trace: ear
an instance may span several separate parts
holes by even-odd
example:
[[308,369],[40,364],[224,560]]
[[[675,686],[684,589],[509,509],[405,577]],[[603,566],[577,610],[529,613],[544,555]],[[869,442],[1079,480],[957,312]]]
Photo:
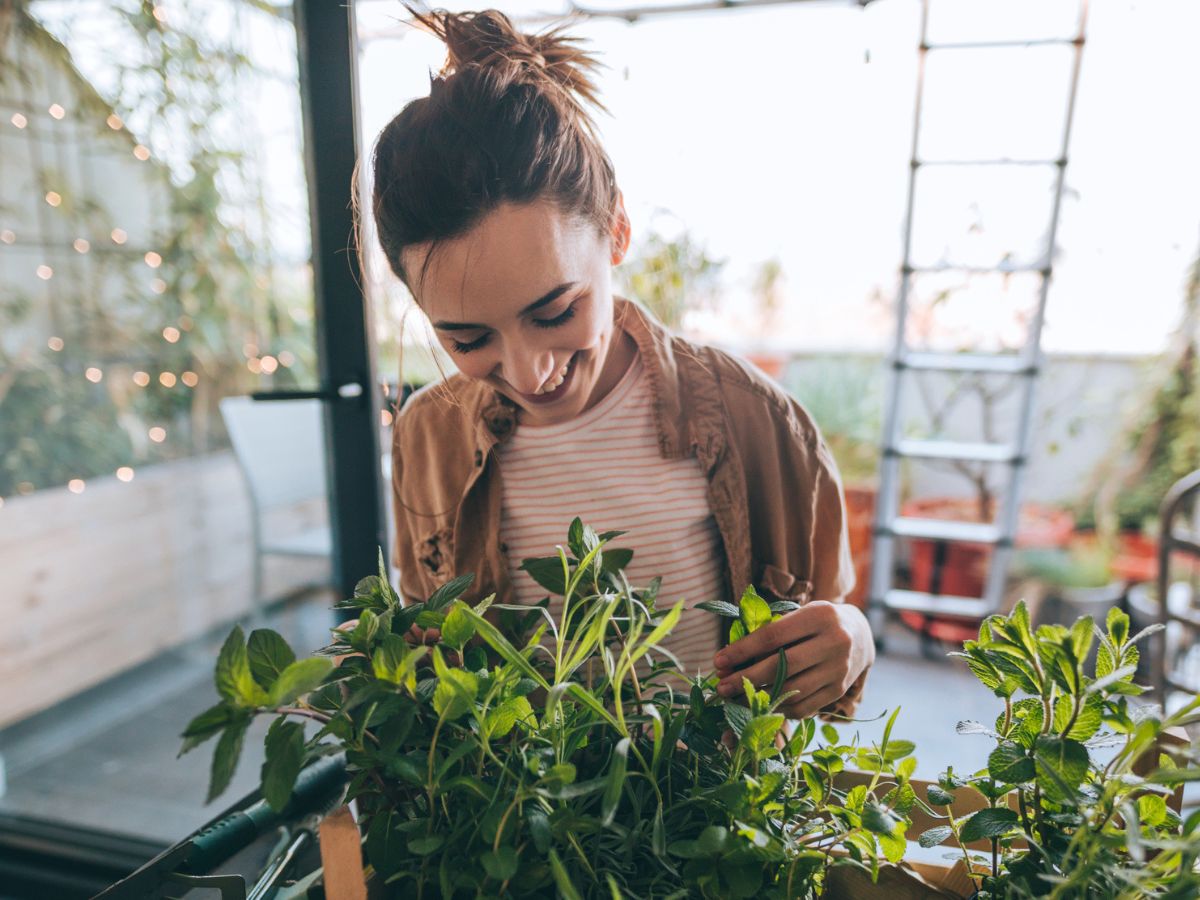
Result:
[[611,232],[611,261],[614,266],[620,264],[628,251],[631,241],[631,223],[625,208],[622,192],[618,191]]

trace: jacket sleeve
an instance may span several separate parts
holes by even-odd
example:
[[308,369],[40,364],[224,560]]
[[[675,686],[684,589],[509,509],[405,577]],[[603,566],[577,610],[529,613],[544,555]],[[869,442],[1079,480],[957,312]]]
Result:
[[[813,600],[842,603],[854,587],[857,580],[850,550],[844,494],[836,462],[817,425],[800,405],[793,401],[793,408],[800,423],[793,450],[793,462],[804,474],[811,487],[807,534],[812,564]],[[869,667],[854,680],[843,696],[820,711],[823,717],[852,717],[862,696]]]
[[426,593],[420,580],[420,573],[414,537],[402,488],[404,473],[404,454],[402,450],[402,434],[401,417],[397,417],[394,427],[392,446],[391,509],[394,528],[394,542],[392,548],[392,563],[398,574],[401,600],[405,605],[426,600]]

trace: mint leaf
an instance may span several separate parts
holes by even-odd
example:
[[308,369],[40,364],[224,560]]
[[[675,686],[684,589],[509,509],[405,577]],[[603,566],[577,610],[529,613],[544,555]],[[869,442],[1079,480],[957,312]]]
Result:
[[918,839],[919,846],[927,849],[941,844],[952,835],[953,829],[948,824],[931,828],[921,834]]
[[265,690],[269,690],[282,671],[295,661],[295,654],[285,640],[275,631],[268,629],[258,629],[251,632],[248,642],[248,656],[251,673],[255,681]]
[[274,706],[287,706],[303,695],[316,689],[333,668],[332,660],[322,657],[311,657],[291,664],[281,673],[272,688],[269,703]]
[[771,621],[772,615],[769,605],[758,594],[752,585],[746,588],[739,602],[740,618],[747,634],[752,633]]
[[962,827],[960,833],[960,839],[964,844],[983,839],[998,838],[1014,828],[1018,820],[1018,816],[1015,811],[1006,807],[984,808],[971,816]]
[[218,660],[215,673],[215,682],[218,693],[222,698],[238,706],[252,706],[265,705],[267,695],[254,679],[250,669],[244,636],[240,627],[235,626],[222,647]]
[[474,581],[474,574],[469,574],[455,578],[439,587],[430,597],[424,606],[428,610],[437,612],[448,606],[452,601],[460,598],[461,596]]
[[282,811],[290,797],[302,765],[304,754],[304,734],[302,725],[279,718],[270,726],[265,741],[265,758],[261,771],[263,797],[274,810]]
[[239,760],[246,732],[251,720],[250,714],[239,710],[235,718],[226,728],[217,744],[213,757],[210,774],[210,784],[206,802],[210,802],[226,790],[232,778]]
[[464,604],[458,603],[447,614],[441,626],[441,643],[453,649],[461,649],[470,638],[474,636],[476,630],[473,622],[468,615]]

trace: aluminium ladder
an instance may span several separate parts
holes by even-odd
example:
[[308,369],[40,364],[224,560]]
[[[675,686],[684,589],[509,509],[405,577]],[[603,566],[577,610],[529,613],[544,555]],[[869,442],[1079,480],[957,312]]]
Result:
[[[897,318],[883,431],[881,471],[875,519],[869,614],[879,642],[887,611],[913,611],[928,615],[978,621],[999,610],[1017,530],[1022,473],[1030,451],[1036,381],[1043,366],[1041,335],[1052,266],[1087,19],[1087,0],[1080,0],[1077,33],[1071,38],[930,44],[928,40],[929,0],[922,0],[916,99]],[[1047,44],[1072,45],[1073,57],[1061,149],[1057,159],[921,160],[919,150],[926,58],[930,52],[1042,45]],[[1004,261],[992,267],[958,265],[914,266],[911,256],[917,171],[928,166],[996,166],[1001,165],[1044,166],[1056,169],[1047,241],[1042,257],[1034,265],[1016,266]],[[1029,324],[1025,345],[1019,354],[914,352],[908,348],[906,339],[913,275],[939,271],[974,273],[1032,272],[1040,275],[1036,308]],[[904,439],[901,403],[907,378],[919,372],[999,375],[1020,379],[1020,403],[1014,439],[1009,443],[972,443],[957,441]],[[908,517],[899,514],[900,466],[903,459],[939,460],[1006,465],[1008,476],[995,523],[981,524]],[[983,598],[971,598],[896,589],[893,584],[896,540],[903,538],[990,545],[992,549]]]

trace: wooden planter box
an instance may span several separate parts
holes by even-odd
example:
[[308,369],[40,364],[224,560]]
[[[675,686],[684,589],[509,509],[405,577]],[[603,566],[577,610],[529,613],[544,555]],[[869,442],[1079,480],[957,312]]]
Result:
[[[944,857],[957,846],[950,839],[944,844],[927,850],[912,840],[902,863],[881,865],[878,881],[874,883],[861,871],[846,866],[833,869],[823,899],[829,900],[965,900],[974,894],[975,886],[961,857],[950,860]],[[344,806],[322,821],[320,839],[325,897],[334,900],[371,900],[380,893],[364,882],[360,832],[350,810]],[[1188,745],[1188,735],[1178,730],[1165,734],[1158,745],[1133,767],[1138,774],[1147,775],[1155,767],[1161,748]],[[958,819],[986,807],[986,801],[976,792],[963,790],[957,797],[952,809]],[[911,813],[910,834],[916,836],[945,822],[929,816],[916,806]],[[870,782],[872,774],[849,770],[836,776],[840,788],[849,788]],[[918,796],[924,797],[931,782],[913,778],[911,783]],[[1177,813],[1183,805],[1181,788],[1167,802]],[[968,845],[971,850],[990,852],[991,842],[982,840]],[[1010,796],[1010,805],[1015,809],[1016,799]]]

